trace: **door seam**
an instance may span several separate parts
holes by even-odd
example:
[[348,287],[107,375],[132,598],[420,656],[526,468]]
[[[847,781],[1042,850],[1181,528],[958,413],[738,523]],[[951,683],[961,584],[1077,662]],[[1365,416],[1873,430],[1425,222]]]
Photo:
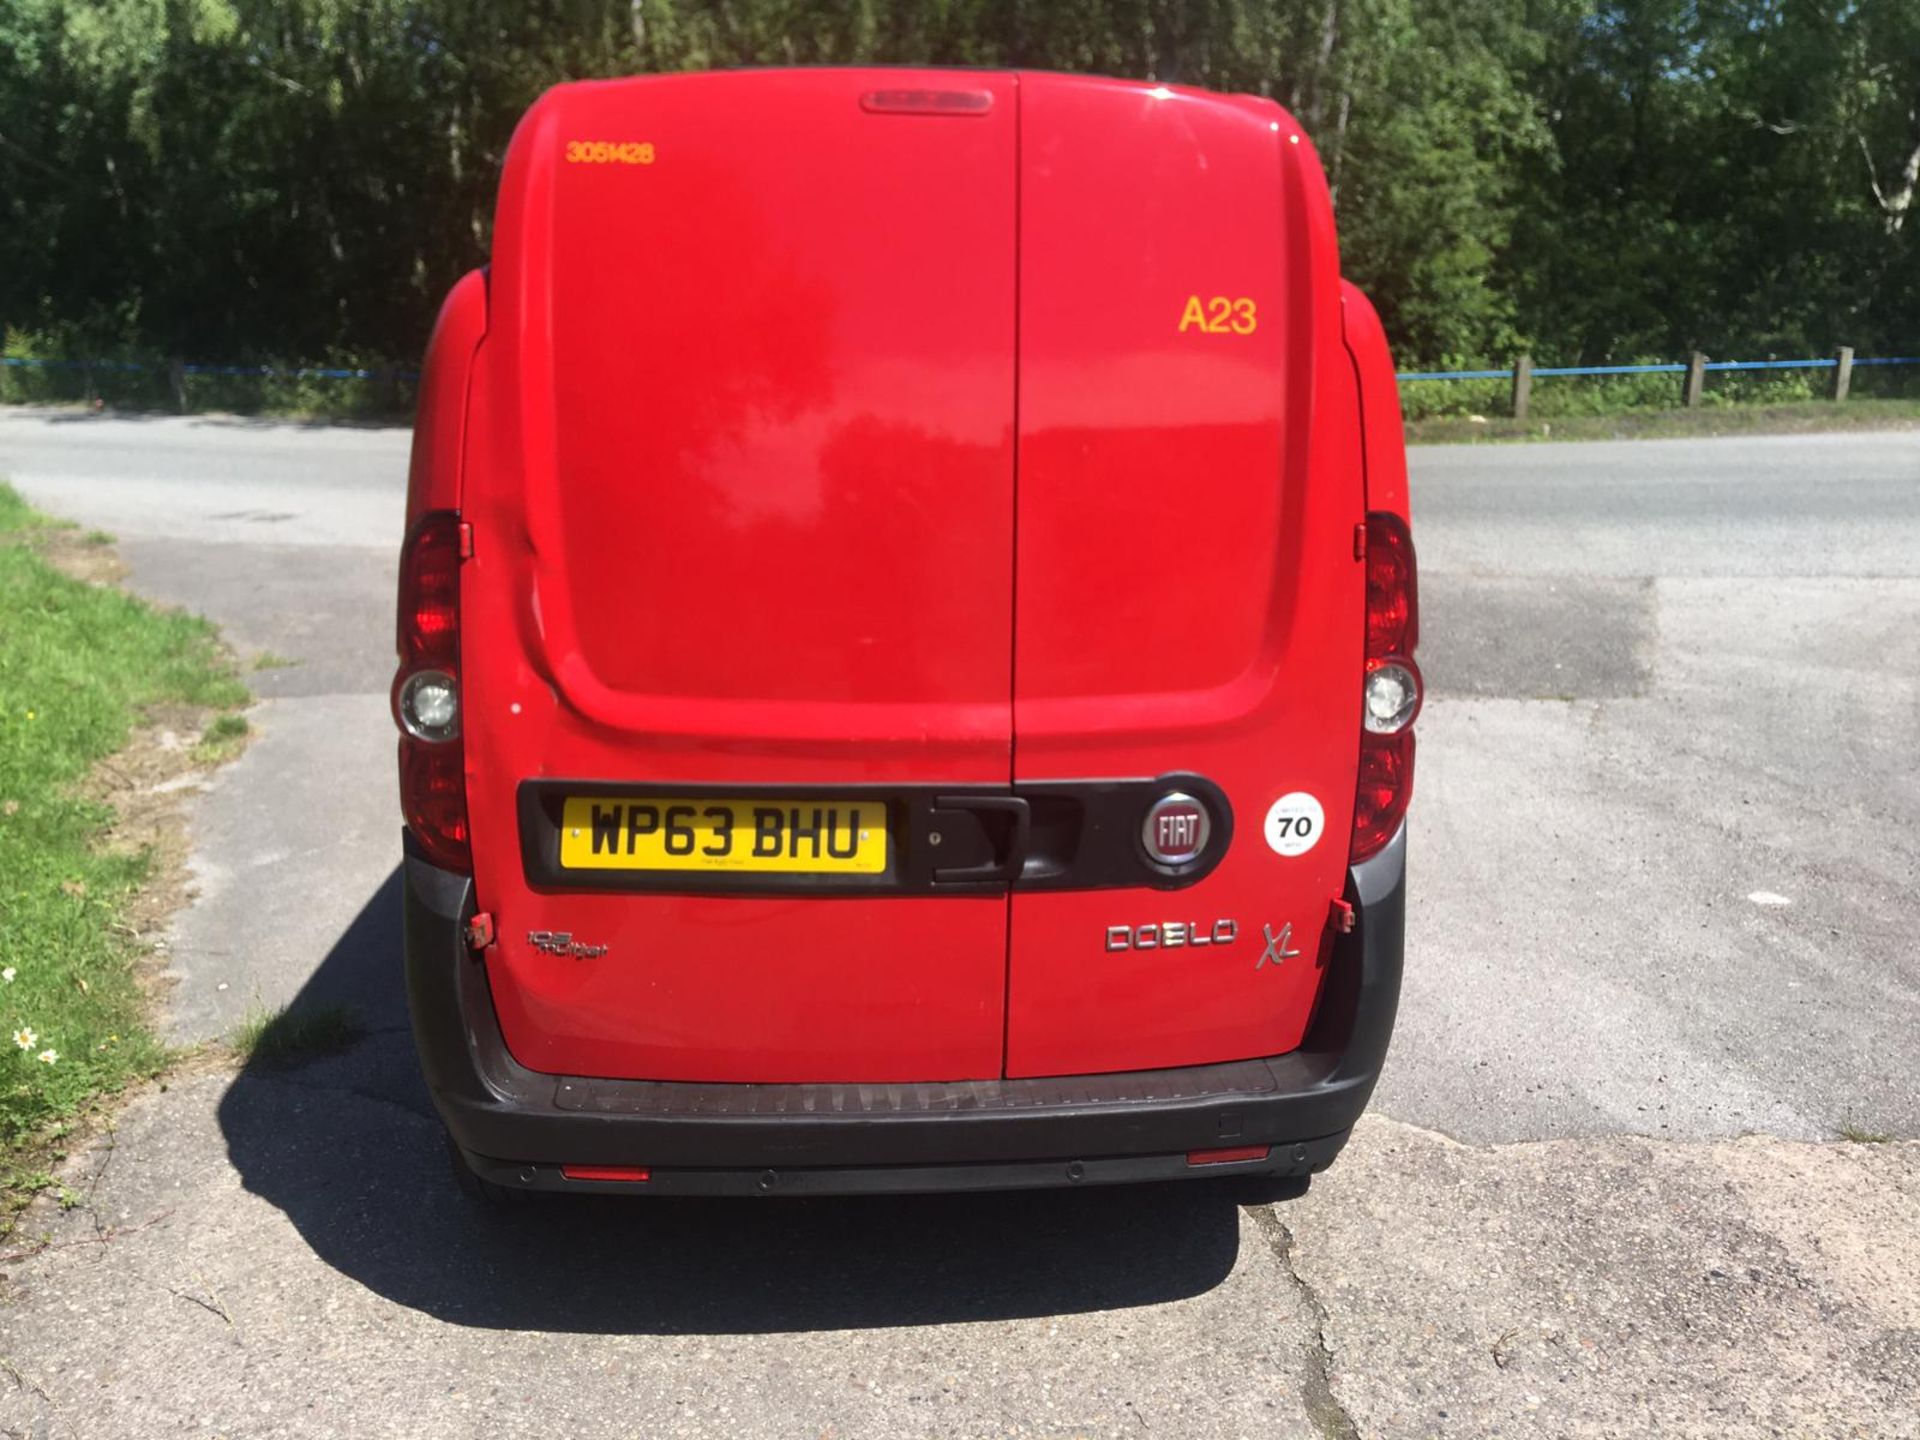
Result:
[[[1020,584],[1019,505],[1021,441],[1020,412],[1021,380],[1021,314],[1024,228],[1022,206],[1024,118],[1022,76],[1016,71],[1012,76],[1014,111],[1013,235],[1011,449],[1012,476],[1010,530],[1011,534],[1008,699],[1009,722],[1008,785],[1012,789],[1017,775],[1018,717],[1018,613]],[[1014,892],[1011,885],[1005,898],[1001,1078],[1008,1078],[1010,1063],[1011,979],[1014,937]]]

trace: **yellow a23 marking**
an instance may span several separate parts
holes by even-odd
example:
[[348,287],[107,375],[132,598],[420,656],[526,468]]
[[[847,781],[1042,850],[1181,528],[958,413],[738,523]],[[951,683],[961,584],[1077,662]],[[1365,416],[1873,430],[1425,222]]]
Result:
[[1204,301],[1197,293],[1186,300],[1177,331],[1183,334],[1191,329],[1208,334],[1250,335],[1255,331],[1258,323],[1255,300],[1250,297],[1214,296]]

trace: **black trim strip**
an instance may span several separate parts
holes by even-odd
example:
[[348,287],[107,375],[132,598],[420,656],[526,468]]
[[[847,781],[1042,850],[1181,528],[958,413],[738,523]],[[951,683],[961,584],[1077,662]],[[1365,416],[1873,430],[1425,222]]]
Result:
[[[544,779],[522,781],[516,799],[524,872],[529,887],[540,893],[599,892],[836,898],[947,895],[1003,896],[1011,891],[1147,888],[1170,891],[1193,885],[1216,867],[1232,842],[1232,808],[1222,788],[1197,774],[1175,773],[1152,778],[1023,783],[1009,787],[962,785],[841,786],[749,784],[701,785],[636,781]],[[888,806],[888,867],[879,875],[600,870],[567,869],[560,862],[561,813],[567,797],[640,798],[877,802]],[[1140,829],[1153,802],[1172,790],[1188,793],[1206,804],[1214,822],[1206,850],[1180,867],[1157,864],[1141,844]]]
[[1260,1180],[1279,1185],[1282,1197],[1306,1192],[1309,1176],[1327,1169],[1346,1142],[1351,1131],[1275,1147],[1265,1159],[1223,1164],[1189,1164],[1184,1153],[943,1164],[877,1164],[837,1167],[710,1169],[653,1167],[647,1182],[573,1180],[557,1164],[502,1161],[462,1151],[463,1162],[486,1181],[509,1188],[560,1193],[592,1193],[623,1196],[778,1197],[956,1193],[1178,1181]]

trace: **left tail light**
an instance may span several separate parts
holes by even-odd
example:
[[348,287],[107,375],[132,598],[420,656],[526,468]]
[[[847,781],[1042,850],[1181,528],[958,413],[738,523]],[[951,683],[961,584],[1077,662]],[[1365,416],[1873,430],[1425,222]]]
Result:
[[405,823],[423,852],[437,865],[465,873],[471,869],[461,724],[459,579],[461,528],[456,512],[436,510],[423,516],[406,540],[401,559],[398,604],[398,669],[391,692],[393,715],[401,731],[399,759],[401,801]]
[[1366,522],[1366,641],[1359,771],[1350,859],[1357,864],[1378,852],[1392,837],[1404,819],[1412,793],[1415,745],[1412,727],[1423,701],[1423,680],[1412,656],[1418,641],[1417,566],[1410,532],[1404,519],[1390,512],[1373,512]]

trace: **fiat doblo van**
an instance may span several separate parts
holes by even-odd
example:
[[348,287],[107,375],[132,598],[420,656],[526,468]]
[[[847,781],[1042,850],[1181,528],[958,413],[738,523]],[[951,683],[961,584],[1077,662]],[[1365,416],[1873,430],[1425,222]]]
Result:
[[524,117],[505,161],[490,263],[454,287],[431,338],[412,455],[398,615],[406,973],[418,1052],[464,1185],[496,1199],[524,1190],[723,1195],[989,1189],[1240,1175],[1297,1190],[1339,1152],[1377,1081],[1402,975],[1404,832],[1421,690],[1403,433],[1383,327],[1339,269],[1328,189],[1299,125],[1267,99],[1032,72],[810,70],[685,75],[559,86]]

